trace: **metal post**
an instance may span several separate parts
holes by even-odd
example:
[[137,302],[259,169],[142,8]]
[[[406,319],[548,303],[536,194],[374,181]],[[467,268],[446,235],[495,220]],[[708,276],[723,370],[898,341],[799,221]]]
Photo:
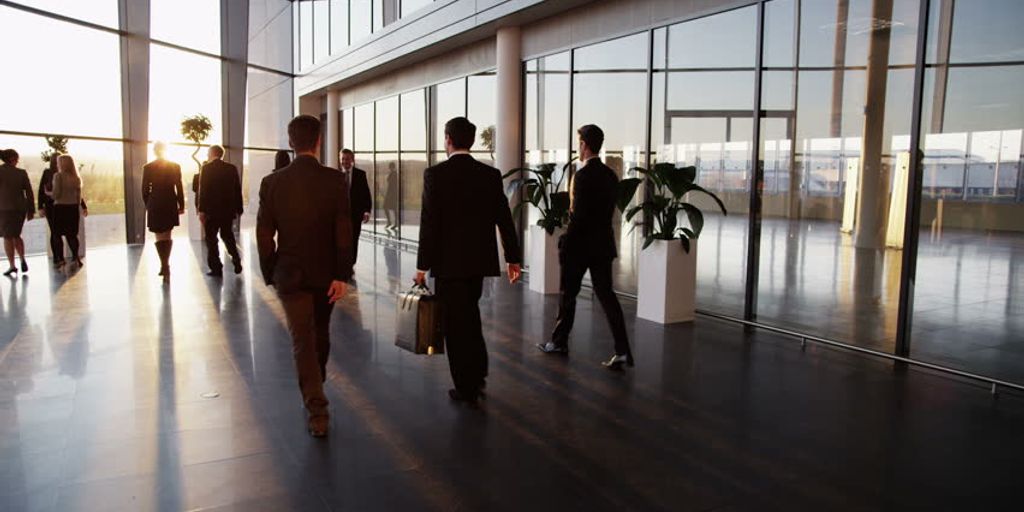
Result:
[[744,318],[747,322],[756,320],[759,273],[760,242],[762,214],[761,209],[764,175],[760,152],[761,141],[762,89],[765,7],[764,2],[758,3],[756,35],[757,46],[755,66],[754,89],[753,127],[751,157],[752,161],[752,174],[748,216],[747,279],[745,290]]
[[145,206],[140,195],[142,174],[142,168],[148,159],[149,70],[150,56],[150,2],[146,0],[137,1],[119,0],[119,28],[123,33],[120,38],[121,91],[123,136],[126,140],[123,144],[123,158],[126,240],[127,244],[143,244],[145,240]]
[[917,44],[915,56],[915,68],[913,106],[911,125],[910,151],[911,157],[908,171],[907,210],[905,221],[903,249],[902,254],[898,319],[895,348],[895,355],[909,358],[911,337],[920,223],[923,154],[921,148],[922,110],[928,21],[930,0],[920,0]]

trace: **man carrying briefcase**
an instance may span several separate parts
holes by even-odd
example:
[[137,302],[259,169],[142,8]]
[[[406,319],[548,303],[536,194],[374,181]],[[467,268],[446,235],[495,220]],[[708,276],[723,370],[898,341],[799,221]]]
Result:
[[444,353],[444,342],[441,325],[441,312],[440,303],[427,287],[415,285],[410,291],[400,294],[398,298],[398,324],[396,334],[396,346],[416,354],[424,354],[431,355]]

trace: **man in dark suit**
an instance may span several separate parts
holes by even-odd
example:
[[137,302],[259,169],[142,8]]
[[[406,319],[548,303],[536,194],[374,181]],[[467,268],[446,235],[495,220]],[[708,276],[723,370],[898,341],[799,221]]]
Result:
[[288,124],[289,143],[297,155],[290,165],[264,178],[260,188],[260,204],[257,216],[257,241],[262,273],[267,284],[274,286],[283,306],[293,343],[293,351],[301,393],[308,413],[308,428],[311,435],[321,437],[326,436],[329,422],[328,401],[323,391],[330,346],[329,325],[333,304],[346,294],[346,283],[352,275],[351,219],[347,189],[343,176],[335,169],[321,165],[317,159],[320,149],[321,122],[313,116],[300,115]]
[[436,292],[441,303],[447,355],[455,388],[448,392],[453,400],[475,404],[485,383],[488,365],[486,347],[482,332],[479,306],[484,276],[500,276],[495,227],[500,231],[510,283],[515,283],[521,275],[521,256],[519,243],[499,171],[475,160],[468,152],[476,137],[476,127],[464,117],[456,117],[445,124],[445,144],[449,159],[425,170],[421,210],[416,282],[424,285],[428,270],[436,280]]
[[357,260],[358,250],[358,243],[361,232],[361,225],[369,221],[372,208],[372,199],[368,183],[366,172],[354,166],[355,161],[353,151],[344,148],[340,153],[341,172],[349,186],[353,233],[353,264]]
[[220,258],[217,237],[218,233],[232,259],[235,273],[239,274],[242,270],[241,259],[233,230],[234,220],[243,213],[241,185],[238,169],[233,165],[223,161],[224,149],[218,145],[214,145],[209,148],[207,163],[203,165],[200,174],[200,182],[197,208],[204,230],[209,270],[208,276],[221,277],[223,265]]
[[556,325],[550,341],[537,346],[544,352],[551,354],[568,354],[568,337],[573,326],[577,296],[585,273],[589,270],[593,288],[606,314],[615,343],[615,354],[602,365],[610,369],[621,369],[625,365],[633,366],[633,361],[625,326],[623,313],[612,286],[612,262],[617,256],[612,221],[616,203],[618,178],[613,170],[603,164],[598,156],[604,141],[603,131],[595,125],[585,125],[578,130],[578,150],[583,166],[570,181],[570,219],[565,233],[559,241],[559,258],[561,266],[560,301]]

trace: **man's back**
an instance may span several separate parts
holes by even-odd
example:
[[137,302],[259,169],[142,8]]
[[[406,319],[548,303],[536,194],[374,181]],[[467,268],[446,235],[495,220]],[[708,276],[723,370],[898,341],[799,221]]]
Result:
[[494,231],[496,225],[501,233],[506,260],[510,262],[520,261],[518,240],[498,170],[479,162],[465,154],[456,154],[446,161],[426,170],[424,178],[423,217],[421,223],[418,268],[431,270],[434,277],[471,277],[499,275],[496,240]]
[[618,178],[613,170],[595,158],[590,160],[573,178],[572,189],[572,208],[565,238],[568,250],[576,255],[585,255],[590,258],[615,259],[617,253],[612,225],[616,199]]
[[201,175],[198,211],[209,215],[222,216],[230,216],[242,214],[242,206],[241,187],[237,169],[234,165],[219,159],[215,159],[203,165]]
[[[337,170],[322,166],[313,156],[300,155],[288,166],[265,178],[262,183],[257,229],[260,257],[265,279],[276,284],[279,291],[300,288],[326,288],[334,280],[346,281],[352,276],[351,223],[347,191],[343,177]],[[277,236],[276,252],[273,248],[274,232]]]

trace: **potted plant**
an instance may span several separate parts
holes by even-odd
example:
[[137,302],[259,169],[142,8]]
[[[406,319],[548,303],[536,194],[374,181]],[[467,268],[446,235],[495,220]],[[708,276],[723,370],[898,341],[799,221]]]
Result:
[[545,295],[559,292],[559,283],[560,271],[558,259],[558,239],[563,233],[568,222],[570,201],[568,191],[560,191],[571,161],[561,167],[561,173],[556,176],[557,164],[549,163],[539,165],[536,169],[526,168],[513,169],[504,175],[504,180],[517,175],[508,185],[508,192],[512,195],[522,192],[522,199],[513,211],[513,216],[518,217],[526,204],[532,205],[540,213],[540,218],[529,230],[530,247],[527,261],[530,271],[529,288]]
[[[640,255],[638,274],[638,317],[665,324],[694,320],[695,302],[697,251],[697,241],[704,224],[704,215],[700,208],[685,200],[688,193],[695,192],[705,194],[713,199],[723,214],[727,214],[725,206],[715,194],[696,184],[696,166],[677,167],[672,163],[658,163],[651,169],[636,167],[630,171],[644,176],[625,179],[620,182],[619,208],[628,222],[641,212],[646,226],[643,248]],[[640,183],[646,180],[649,192],[640,204],[628,207]],[[685,213],[686,225],[680,224],[680,219]]]
[[197,157],[203,143],[208,137],[212,129],[212,123],[209,118],[201,114],[183,118],[181,125],[181,133],[184,138],[194,143],[195,147],[191,157],[197,166],[197,171],[192,180],[191,186],[193,193],[193,201],[189,210],[189,230],[190,238],[194,240],[201,240],[203,235],[195,203],[198,193],[198,188],[202,163]]

